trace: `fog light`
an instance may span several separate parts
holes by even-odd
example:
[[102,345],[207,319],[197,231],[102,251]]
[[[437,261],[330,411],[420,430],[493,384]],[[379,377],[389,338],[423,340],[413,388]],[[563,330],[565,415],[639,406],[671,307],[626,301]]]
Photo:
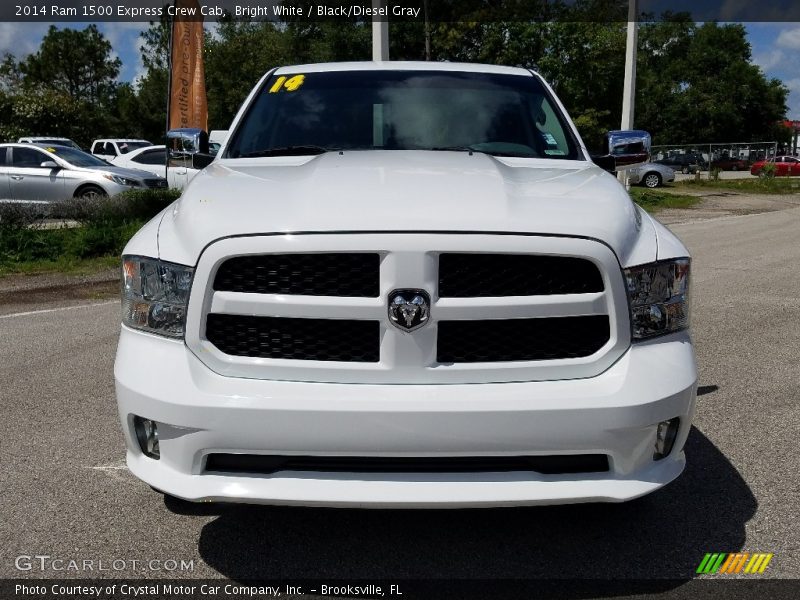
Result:
[[136,416],[133,417],[134,428],[137,440],[141,450],[148,457],[158,460],[160,457],[158,434],[156,422]]
[[672,450],[676,439],[680,423],[680,419],[676,417],[667,421],[660,422],[657,427],[657,432],[655,444],[655,449],[653,457],[654,460],[660,460],[668,456]]

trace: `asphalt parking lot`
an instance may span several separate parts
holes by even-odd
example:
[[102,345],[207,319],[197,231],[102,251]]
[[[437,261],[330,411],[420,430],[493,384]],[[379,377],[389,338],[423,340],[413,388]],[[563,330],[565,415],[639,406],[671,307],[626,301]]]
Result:
[[[3,408],[0,481],[0,577],[70,577],[389,578],[689,578],[706,552],[770,552],[776,554],[763,578],[800,578],[800,524],[796,518],[800,494],[800,461],[796,460],[800,413],[800,243],[800,207],[772,212],[710,219],[671,225],[693,251],[693,325],[700,372],[700,393],[695,425],[687,445],[688,468],[678,480],[654,495],[627,504],[448,511],[353,510],[187,504],[166,500],[127,473],[114,398],[112,369],[119,322],[118,302],[102,298],[12,308],[0,316],[0,404]],[[44,555],[67,560],[128,561],[122,571],[69,572],[46,569],[17,570],[19,555]],[[192,570],[149,569],[143,564],[153,560],[193,561]]]

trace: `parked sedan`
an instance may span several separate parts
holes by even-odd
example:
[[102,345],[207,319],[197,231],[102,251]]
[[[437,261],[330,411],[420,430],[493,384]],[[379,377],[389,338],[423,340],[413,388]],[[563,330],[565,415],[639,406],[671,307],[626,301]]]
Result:
[[766,176],[764,169],[765,165],[770,164],[775,164],[775,176],[800,176],[800,159],[792,156],[778,156],[773,159],[756,161],[751,167],[750,174],[758,176]]
[[694,173],[705,168],[705,162],[701,155],[692,153],[686,153],[684,154],[677,154],[665,157],[661,159],[654,161],[655,163],[668,166],[677,171],[678,170],[685,174]]
[[157,176],[163,177],[165,172],[166,164],[166,146],[162,145],[153,145],[135,149],[126,154],[118,156],[110,160],[111,163],[120,167],[137,169],[147,171]]
[[0,144],[0,200],[19,202],[52,202],[72,197],[95,198],[114,195],[131,189],[142,188],[167,188],[166,180],[147,172],[116,167],[85,152],[64,146],[19,143],[15,144]]
[[727,156],[723,156],[717,159],[716,159],[711,162],[711,168],[726,171],[733,171],[746,170],[748,167],[748,161],[739,158]]
[[649,162],[641,166],[631,169],[627,171],[630,183],[633,185],[642,185],[649,188],[656,188],[668,182],[673,182],[675,178],[675,171],[671,168],[662,164]]
[[166,167],[166,145],[157,145],[134,150],[127,154],[116,157],[111,162],[116,166],[145,170],[159,177],[166,177],[170,188],[183,189],[194,176],[200,172],[198,169],[193,169],[190,164],[179,160],[171,160],[169,168]]

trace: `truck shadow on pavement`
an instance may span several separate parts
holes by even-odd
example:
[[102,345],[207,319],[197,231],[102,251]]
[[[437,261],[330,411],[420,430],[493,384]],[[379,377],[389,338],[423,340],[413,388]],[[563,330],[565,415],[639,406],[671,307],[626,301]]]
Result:
[[[673,587],[690,578],[706,552],[741,550],[745,541],[745,523],[756,513],[757,501],[735,467],[700,431],[693,427],[686,445],[688,464],[682,477],[654,494],[625,504],[598,504],[469,510],[374,510],[268,507],[237,505],[194,505],[166,499],[168,509],[186,515],[218,514],[200,533],[199,552],[205,563],[231,579],[283,579],[318,578],[341,579],[458,579],[469,578],[536,579],[540,578],[663,579],[648,585],[655,590]],[[610,590],[602,595],[618,595]]]

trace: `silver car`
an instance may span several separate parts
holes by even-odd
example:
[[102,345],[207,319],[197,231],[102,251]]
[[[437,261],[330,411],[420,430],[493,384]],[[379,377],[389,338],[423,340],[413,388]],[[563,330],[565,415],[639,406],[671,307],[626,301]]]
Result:
[[635,185],[639,184],[649,188],[656,188],[664,184],[675,180],[675,172],[671,167],[656,163],[649,162],[645,164],[627,171],[631,185]]
[[167,188],[166,180],[145,171],[116,167],[87,153],[67,146],[23,143],[10,144],[0,144],[0,201],[35,203],[60,201],[71,197],[94,198],[115,195],[131,189],[154,188]]

